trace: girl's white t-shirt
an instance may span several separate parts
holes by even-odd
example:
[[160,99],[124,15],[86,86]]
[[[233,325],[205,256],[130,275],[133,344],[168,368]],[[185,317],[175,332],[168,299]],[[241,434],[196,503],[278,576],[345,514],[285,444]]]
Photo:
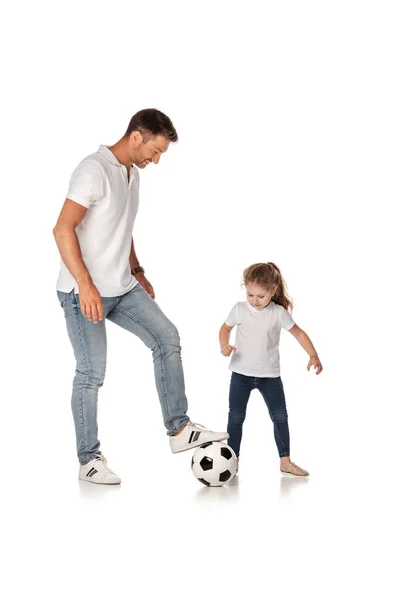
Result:
[[237,373],[254,377],[278,377],[280,373],[279,346],[281,328],[288,330],[294,326],[295,322],[289,312],[281,306],[271,301],[268,306],[262,309],[256,309],[246,300],[235,304],[225,322],[230,327],[236,326],[236,335],[234,344],[236,351],[232,352],[229,369]]

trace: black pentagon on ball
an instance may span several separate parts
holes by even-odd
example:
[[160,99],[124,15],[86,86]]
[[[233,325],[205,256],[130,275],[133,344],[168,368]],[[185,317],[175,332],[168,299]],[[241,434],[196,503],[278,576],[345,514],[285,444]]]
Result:
[[228,460],[233,456],[231,451],[226,445],[225,447],[221,447],[221,455]]
[[202,448],[206,448],[211,445],[212,445],[213,442],[208,442],[203,444],[199,447]]
[[206,456],[204,457],[203,457],[199,464],[205,472],[206,471],[211,470],[213,467],[213,460],[210,458]]
[[210,486],[210,483],[204,479],[200,478],[198,480],[202,483],[207,486]]
[[192,457],[191,462],[191,467],[193,468],[194,461],[194,457]]
[[228,469],[220,474],[219,479],[220,482],[224,482],[228,481],[231,476],[231,473]]

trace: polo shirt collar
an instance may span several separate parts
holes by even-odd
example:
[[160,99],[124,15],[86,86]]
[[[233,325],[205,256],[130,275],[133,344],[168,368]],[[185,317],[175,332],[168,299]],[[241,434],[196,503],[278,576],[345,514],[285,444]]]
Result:
[[103,145],[100,145],[98,152],[105,156],[109,162],[113,164],[122,167],[125,166],[121,164],[116,157],[107,146]]

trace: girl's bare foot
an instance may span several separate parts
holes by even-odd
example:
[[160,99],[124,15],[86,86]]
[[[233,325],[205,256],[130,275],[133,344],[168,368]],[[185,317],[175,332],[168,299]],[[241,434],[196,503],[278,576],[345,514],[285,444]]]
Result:
[[281,461],[280,469],[282,474],[291,476],[304,477],[309,476],[309,472],[301,468],[291,461],[289,460],[284,460],[286,461]]

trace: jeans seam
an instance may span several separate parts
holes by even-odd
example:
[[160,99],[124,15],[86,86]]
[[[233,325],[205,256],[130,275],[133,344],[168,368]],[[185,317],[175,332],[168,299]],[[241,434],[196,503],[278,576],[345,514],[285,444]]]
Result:
[[[285,447],[285,445],[281,437],[280,433],[276,424],[273,420],[272,414],[271,414],[267,400],[262,393],[260,387],[261,381],[260,384],[257,386],[260,392],[264,399],[265,403],[267,406],[268,411],[276,433],[280,443],[281,449],[278,446],[278,453],[281,458],[282,456],[282,452],[286,452]],[[284,406],[286,414],[286,422],[288,422],[286,405],[285,398],[284,399]],[[290,454],[290,450],[288,447],[287,452],[289,452],[288,457]],[[281,381],[282,388],[283,390],[283,385]],[[270,378],[264,378],[267,379],[272,379]],[[279,379],[281,379],[280,376]]]
[[82,351],[85,367],[85,375],[83,383],[80,388],[79,399],[79,407],[81,426],[81,435],[84,442],[86,456],[88,456],[87,445],[87,441],[85,435],[85,427],[83,405],[83,389],[87,382],[89,366],[88,363],[86,349],[84,343],[84,339],[82,329],[78,311],[81,309],[78,306],[76,309],[75,315],[79,337],[79,340]]
[[[228,426],[227,424],[228,433],[233,432],[232,428],[235,427],[235,428],[239,427],[240,431],[239,436],[240,438],[238,448],[236,445],[236,435],[234,441],[232,437],[232,444],[235,446],[234,450],[238,458],[242,440],[243,427],[247,414],[247,408],[251,393],[254,388],[252,378],[238,373],[232,372],[231,382],[229,392],[229,396],[228,405],[229,409],[228,416]],[[232,400],[232,396],[243,393],[241,387],[245,389],[244,393],[248,395],[245,408],[243,421],[239,424],[233,424],[231,420],[232,413],[237,412],[234,407],[234,401]]]
[[274,422],[274,426],[278,436],[281,446],[281,450],[278,449],[279,453],[279,456],[282,456],[281,452],[285,452],[285,444],[284,444],[279,432],[279,431],[275,423]]

